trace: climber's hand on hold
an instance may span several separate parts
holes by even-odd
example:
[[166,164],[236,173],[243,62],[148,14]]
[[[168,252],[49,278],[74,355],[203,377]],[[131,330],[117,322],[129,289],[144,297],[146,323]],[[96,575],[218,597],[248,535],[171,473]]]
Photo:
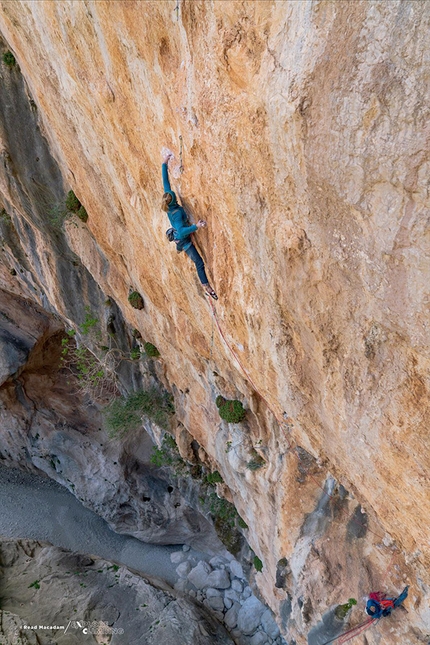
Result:
[[173,153],[167,153],[163,158],[163,163],[168,163],[168,162],[173,155],[171,154]]
[[197,227],[200,228],[205,228],[207,225],[206,221],[202,220],[199,220],[197,223]]

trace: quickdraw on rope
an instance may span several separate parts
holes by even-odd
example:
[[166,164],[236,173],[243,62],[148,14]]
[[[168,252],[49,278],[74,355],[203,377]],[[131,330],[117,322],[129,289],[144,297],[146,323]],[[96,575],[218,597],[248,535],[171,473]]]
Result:
[[180,150],[179,154],[180,158],[180,163],[179,172],[182,174],[184,172],[183,159],[183,140],[182,135],[179,135],[180,146]]
[[175,9],[173,10],[176,11],[177,17],[177,21],[179,21],[179,14],[180,0],[177,0]]

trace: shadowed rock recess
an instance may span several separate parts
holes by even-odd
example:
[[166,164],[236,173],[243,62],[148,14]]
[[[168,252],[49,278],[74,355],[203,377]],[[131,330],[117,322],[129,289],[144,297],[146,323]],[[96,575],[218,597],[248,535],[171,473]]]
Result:
[[[367,644],[427,645],[430,639],[429,350],[430,255],[428,42],[430,3],[410,0],[268,0],[62,1],[0,2],[0,463],[55,479],[118,531],[147,542],[190,545],[213,558],[226,558],[225,545],[244,566],[225,592],[221,586],[232,566],[177,561],[181,601],[160,600],[160,616],[175,601],[174,624],[182,606],[186,619],[191,601],[231,628],[231,636],[170,636],[173,642],[277,643],[317,645],[364,620],[364,596],[378,588],[392,595],[411,585],[406,605],[366,631]],[[160,208],[162,149],[174,151],[169,167],[173,187],[193,222],[203,217],[209,225],[194,236],[219,299],[216,303],[205,298],[192,263],[164,238],[168,220]],[[246,416],[236,424],[220,417],[216,398],[241,402]],[[94,576],[92,612],[100,605],[119,606]],[[31,545],[28,558],[42,558],[48,567],[63,557],[49,547]],[[35,616],[11,606],[3,630]],[[219,585],[196,587],[189,577],[198,566]],[[66,196],[72,189],[89,219],[66,209]],[[358,602],[340,622],[334,609],[354,597]],[[120,580],[135,594],[141,583],[124,570]],[[135,411],[105,408],[121,397]],[[60,582],[51,571],[49,587],[57,598]],[[31,632],[21,642],[37,642]],[[135,292],[139,310],[128,298]]]

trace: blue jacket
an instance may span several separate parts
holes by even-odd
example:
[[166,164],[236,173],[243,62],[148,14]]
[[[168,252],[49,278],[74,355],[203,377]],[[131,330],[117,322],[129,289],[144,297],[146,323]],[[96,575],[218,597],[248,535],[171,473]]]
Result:
[[167,214],[171,225],[175,230],[174,238],[180,241],[180,248],[185,251],[192,245],[192,241],[190,235],[199,228],[195,225],[187,226],[187,215],[183,207],[178,204],[175,193],[171,189],[168,174],[168,168],[166,163],[162,163],[162,176],[164,192],[168,193],[172,196],[172,200],[169,205]]

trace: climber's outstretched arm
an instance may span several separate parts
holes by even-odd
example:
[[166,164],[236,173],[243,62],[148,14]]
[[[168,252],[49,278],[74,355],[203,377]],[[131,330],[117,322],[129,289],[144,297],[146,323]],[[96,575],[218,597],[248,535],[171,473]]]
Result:
[[172,153],[168,153],[163,157],[162,170],[162,177],[164,192],[171,192],[171,188],[169,179],[168,174],[168,163],[169,159],[173,156]]

